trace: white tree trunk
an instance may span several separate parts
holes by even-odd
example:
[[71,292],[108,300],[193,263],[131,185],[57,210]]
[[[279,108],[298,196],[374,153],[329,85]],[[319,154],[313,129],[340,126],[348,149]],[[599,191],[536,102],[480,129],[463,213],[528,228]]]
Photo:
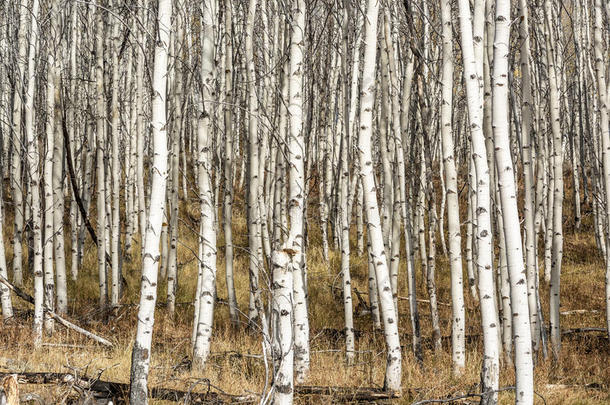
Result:
[[[605,189],[606,223],[610,225],[610,131],[608,106],[610,102],[610,94],[607,89],[606,75],[604,57],[603,27],[602,4],[601,0],[595,0],[594,38],[595,66],[599,104],[599,114],[601,135],[602,151],[603,178]],[[608,336],[610,339],[610,258],[607,251],[606,261],[605,284],[606,317]],[[610,236],[606,233],[607,241]]]
[[560,279],[563,250],[563,195],[564,191],[563,182],[563,149],[562,134],[560,124],[560,112],[558,82],[555,63],[555,46],[553,36],[553,20],[550,0],[545,0],[544,7],[545,11],[546,37],[546,57],[549,85],[550,121],[553,138],[553,148],[552,157],[554,184],[553,189],[548,191],[553,193],[552,251],[549,310],[550,310],[550,318],[551,340],[554,357],[558,359],[561,346],[560,315]]
[[111,208],[109,215],[111,222],[110,226],[111,232],[110,242],[111,266],[112,275],[111,288],[111,306],[117,306],[120,298],[121,277],[120,260],[121,251],[120,228],[120,199],[119,195],[121,180],[121,170],[119,156],[119,96],[119,84],[120,80],[119,71],[119,49],[121,40],[119,36],[119,21],[112,17],[111,39],[112,82],[111,87],[112,90],[111,99],[111,163],[111,195],[110,200]]
[[[54,312],[55,308],[55,287],[53,247],[54,233],[54,211],[55,209],[53,197],[53,164],[55,133],[55,63],[54,52],[49,52],[47,56],[46,114],[47,116],[44,156],[43,177],[44,215],[43,252],[44,282],[45,293],[44,300],[45,305]],[[45,331],[50,334],[54,331],[54,320],[45,313]]]
[[305,238],[303,233],[304,227],[305,197],[305,168],[304,161],[306,154],[303,129],[303,77],[305,65],[303,60],[304,46],[305,15],[306,9],[304,0],[293,0],[291,4],[291,14],[293,21],[291,28],[289,75],[289,93],[288,108],[289,118],[288,159],[290,163],[289,172],[289,214],[290,228],[288,238],[285,249],[291,249],[291,266],[293,274],[294,336],[294,351],[295,383],[302,383],[307,377],[309,370],[309,326],[307,310],[307,293],[305,287]]
[[29,172],[31,201],[31,215],[33,226],[33,247],[34,255],[33,259],[34,293],[35,304],[33,330],[34,328],[34,347],[39,348],[42,344],[43,308],[44,292],[43,269],[42,225],[40,191],[40,176],[38,167],[40,159],[38,144],[34,129],[35,114],[34,107],[35,75],[35,59],[38,49],[38,40],[39,26],[38,22],[39,12],[39,0],[33,0],[31,11],[32,15],[27,68],[27,89],[25,95],[25,127],[27,154],[27,164]]
[[372,134],[372,111],[374,104],[377,31],[378,15],[380,5],[377,0],[368,0],[365,21],[365,34],[364,39],[365,45],[364,62],[362,75],[360,113],[360,126],[358,148],[360,167],[360,175],[362,182],[364,197],[364,204],[367,214],[367,228],[371,248],[369,253],[375,269],[381,308],[387,352],[387,360],[384,387],[392,391],[401,391],[401,351],[398,330],[398,321],[394,307],[386,255],[384,249],[374,177],[371,140]]
[[477,63],[474,52],[470,7],[467,0],[458,0],[461,35],[462,58],[464,65],[464,78],[466,85],[467,104],[472,142],[472,153],[477,179],[476,185],[477,255],[477,262],[482,326],[483,332],[483,346],[484,356],[481,376],[482,382],[482,390],[485,395],[482,399],[482,403],[495,403],[497,399],[497,393],[499,378],[499,362],[497,324],[494,300],[493,263],[491,240],[491,211],[489,181],[489,169],[486,157],[485,139],[482,130],[482,99],[480,95],[477,80]]
[[172,4],[171,0],[159,0],[158,6],[157,41],[155,51],[153,73],[152,126],[154,155],[151,172],[152,178],[150,205],[147,226],[142,268],[142,277],[136,336],[132,352],[130,402],[136,404],[147,404],[147,383],[150,360],[155,307],[157,295],[157,286],[159,255],[159,241],[165,206],[165,193],[168,165],[167,134],[166,101],[166,86],[167,64],[171,25]]
[[106,103],[104,97],[104,65],[103,56],[104,42],[103,44],[105,30],[103,16],[104,10],[98,5],[96,8],[97,29],[96,36],[96,64],[95,68],[96,84],[96,140],[97,205],[97,258],[100,295],[99,300],[100,308],[103,309],[107,306],[108,298],[107,285],[106,252],[106,240],[105,236],[106,220],[105,186],[104,153],[105,146],[104,141],[104,137],[106,122]]
[[28,25],[28,0],[21,0],[20,4],[18,40],[18,54],[16,66],[16,83],[13,99],[12,124],[13,134],[12,138],[13,146],[11,168],[11,186],[14,208],[14,238],[12,239],[13,255],[13,281],[16,286],[21,286],[23,282],[22,265],[22,250],[24,215],[22,172],[22,161],[27,161],[26,150],[23,145],[22,129],[22,113],[24,90],[26,61],[28,48],[27,35]]
[[513,167],[510,147],[509,108],[509,97],[508,63],[510,36],[510,0],[496,0],[494,51],[494,58],[492,79],[493,99],[493,126],[495,157],[502,210],[505,243],[510,285],[511,310],[515,352],[516,398],[516,404],[533,404],[534,389],[532,352],[528,297],[527,279],[524,267],[521,234]]
[[460,225],[457,174],[454,156],[454,149],[452,127],[453,88],[453,38],[451,18],[451,1],[441,0],[441,5],[443,52],[442,81],[441,122],[442,150],[442,158],[444,170],[446,188],[449,255],[451,274],[452,322],[452,347],[453,373],[457,376],[461,375],[465,366],[465,312],[464,307]]
[[205,101],[213,99],[215,86],[214,79],[214,28],[213,23],[214,15],[217,6],[215,0],[206,0],[203,5],[202,54],[202,65],[201,72],[203,87],[203,111],[198,123],[198,181],[201,215],[201,231],[202,257],[200,276],[201,280],[198,301],[199,305],[197,317],[197,330],[194,347],[193,358],[194,364],[200,368],[204,366],[210,351],[210,344],[212,333],[215,293],[216,273],[216,260],[217,256],[214,196],[211,184],[212,163],[210,158],[212,146],[211,125],[210,115],[214,104]]
[[238,307],[235,292],[233,270],[233,255],[232,218],[233,190],[233,137],[232,124],[233,116],[231,107],[233,100],[233,87],[232,74],[233,66],[232,35],[232,0],[226,0],[224,6],[225,28],[225,34],[224,38],[225,46],[225,96],[224,118],[225,140],[224,177],[224,204],[223,208],[224,222],[225,252],[225,272],[227,288],[227,297],[229,304],[229,311],[232,324],[236,329],[239,325]]
[[[13,315],[13,310],[12,305],[11,294],[9,288],[4,284],[0,284],[0,300],[2,312],[2,319],[5,320],[11,318]],[[3,232],[0,231],[0,276],[7,280],[8,280],[8,274],[6,264],[5,252],[4,245],[4,237]],[[2,208],[2,194],[0,191],[0,230],[3,230],[4,220]]]

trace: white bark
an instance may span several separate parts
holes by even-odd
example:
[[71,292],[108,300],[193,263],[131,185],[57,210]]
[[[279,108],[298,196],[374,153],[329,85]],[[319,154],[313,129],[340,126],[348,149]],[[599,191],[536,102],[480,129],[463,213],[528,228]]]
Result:
[[120,256],[121,252],[120,227],[120,200],[119,196],[121,179],[121,170],[119,156],[119,102],[118,97],[120,77],[119,76],[119,49],[121,40],[119,36],[119,22],[115,18],[111,18],[112,29],[111,30],[111,60],[112,64],[111,105],[111,176],[111,201],[110,199],[111,208],[109,215],[111,222],[110,226],[111,230],[110,244],[111,264],[112,277],[111,286],[111,298],[110,303],[112,307],[118,305],[120,294],[121,281]]
[[22,134],[22,114],[24,91],[26,61],[28,48],[27,35],[28,25],[27,27],[29,13],[28,8],[29,0],[21,0],[20,4],[18,40],[18,53],[16,67],[16,84],[13,98],[12,127],[13,132],[12,137],[13,146],[11,168],[11,188],[14,204],[14,238],[12,239],[13,255],[14,256],[12,268],[13,272],[13,280],[16,286],[21,286],[23,282],[22,265],[22,250],[24,215],[23,188],[22,177],[22,162],[27,160]]
[[43,311],[44,289],[42,256],[43,252],[42,243],[42,227],[40,191],[40,175],[38,169],[40,157],[37,139],[34,132],[34,122],[35,118],[34,105],[35,77],[35,59],[38,49],[38,42],[39,26],[38,22],[39,12],[39,0],[33,0],[31,12],[33,17],[31,23],[27,69],[27,88],[25,96],[25,128],[27,151],[27,165],[29,170],[31,202],[31,216],[33,224],[33,251],[34,297],[35,301],[34,318],[34,347],[39,348],[42,343]]
[[[13,314],[11,295],[9,288],[3,283],[0,287],[0,300],[2,312],[2,319],[5,320],[11,318]],[[2,231],[0,231],[0,277],[8,280],[8,274],[6,264],[5,252],[4,245],[4,236]],[[2,194],[0,191],[0,230],[3,230],[4,220],[2,208]]]
[[[53,159],[54,153],[55,127],[55,61],[54,52],[49,52],[47,56],[47,78],[46,93],[47,97],[46,108],[46,113],[47,117],[44,155],[43,178],[44,214],[43,253],[44,283],[45,292],[44,299],[45,305],[53,311],[55,310],[55,288],[53,247],[54,235],[54,212],[55,208],[53,198]],[[45,313],[45,331],[50,334],[54,331],[54,320]]]
[[532,99],[531,78],[529,59],[531,55],[529,33],[529,17],[527,0],[520,0],[519,6],[521,19],[519,32],[521,45],[520,56],[520,65],[522,73],[522,111],[521,134],[522,156],[524,175],[524,205],[525,227],[525,242],[527,277],[528,301],[533,352],[538,352],[540,332],[540,326],[538,322],[537,302],[536,271],[537,264],[536,247],[537,242],[535,230],[534,183],[532,156],[532,142],[530,132],[532,128]]
[[[610,136],[609,113],[610,94],[607,89],[606,75],[604,58],[603,27],[602,4],[601,0],[595,0],[594,36],[595,67],[599,104],[599,114],[601,137],[602,151],[603,178],[605,189],[606,223],[610,225]],[[610,257],[606,256],[605,289],[606,311],[606,321],[609,339],[610,337]],[[607,241],[610,236],[606,233]]]
[[209,354],[212,331],[215,295],[216,271],[216,260],[217,256],[214,196],[211,181],[212,166],[211,161],[211,112],[214,104],[205,101],[214,99],[214,28],[212,23],[216,9],[216,0],[206,0],[203,5],[202,52],[201,73],[203,85],[203,112],[198,124],[198,181],[201,215],[201,231],[202,257],[200,276],[201,280],[198,301],[199,305],[197,317],[197,330],[194,347],[193,359],[196,366],[200,368],[204,366]]
[[511,312],[515,351],[516,397],[517,404],[533,404],[534,389],[531,335],[527,292],[526,272],[524,267],[519,217],[512,159],[510,150],[509,105],[508,59],[510,38],[510,0],[496,0],[495,21],[494,58],[492,79],[493,99],[493,110],[492,115],[495,152],[495,158],[502,209],[504,237],[510,283]]
[[464,306],[461,243],[457,173],[454,156],[454,149],[452,127],[453,87],[453,38],[451,18],[451,1],[441,0],[441,7],[443,51],[442,78],[441,120],[442,154],[446,188],[449,253],[451,272],[452,326],[452,348],[453,370],[454,375],[461,375],[465,366],[465,313]]
[[165,206],[165,193],[168,165],[166,105],[166,86],[167,64],[171,25],[172,4],[171,0],[159,0],[158,6],[157,29],[157,40],[154,59],[153,82],[152,121],[154,157],[151,171],[152,179],[150,203],[142,267],[142,275],[140,299],[136,336],[132,352],[130,402],[140,404],[147,404],[147,383],[150,360],[155,305],[157,296],[157,286],[159,255],[159,241]]
[[546,31],[546,57],[549,85],[550,121],[553,138],[552,165],[554,184],[552,190],[548,190],[553,194],[552,250],[550,290],[550,318],[551,340],[554,357],[558,358],[561,346],[560,315],[560,279],[563,250],[563,188],[563,146],[560,122],[560,112],[558,82],[555,63],[555,46],[553,36],[553,20],[550,0],[544,2]]
[[466,93],[472,143],[472,153],[477,179],[476,185],[477,255],[477,263],[481,312],[481,318],[483,333],[483,346],[484,356],[481,376],[482,380],[482,390],[485,395],[481,400],[485,403],[495,403],[497,399],[497,391],[499,380],[499,363],[497,327],[494,300],[494,288],[492,263],[491,228],[490,216],[491,212],[489,182],[489,169],[486,157],[485,139],[482,130],[482,99],[480,95],[477,80],[477,63],[474,52],[470,8],[467,0],[458,0],[460,22],[462,58],[464,65],[464,78],[466,85]]
[[309,326],[307,310],[307,294],[305,286],[305,240],[303,232],[304,228],[305,196],[305,168],[304,161],[306,152],[303,129],[303,77],[305,65],[303,60],[304,46],[305,15],[306,9],[304,0],[293,0],[291,4],[291,13],[293,20],[290,30],[291,34],[289,72],[289,95],[288,106],[289,120],[288,159],[290,163],[289,172],[289,214],[290,228],[286,248],[292,250],[290,265],[293,273],[294,337],[294,351],[295,383],[302,383],[307,377],[309,370]]
[[383,244],[374,178],[371,141],[372,131],[372,111],[374,103],[377,30],[378,14],[380,5],[377,0],[368,0],[365,21],[365,48],[361,90],[360,117],[360,126],[358,148],[360,167],[360,176],[362,181],[364,197],[364,203],[367,214],[367,228],[371,248],[369,253],[375,269],[381,308],[387,352],[387,359],[384,386],[388,390],[401,391],[401,351],[398,333],[398,324],[392,296],[387,260]]
[[224,40],[225,46],[225,96],[224,118],[225,140],[224,175],[224,203],[223,207],[224,223],[225,253],[225,270],[227,289],[227,297],[229,304],[229,311],[232,325],[237,328],[239,324],[238,307],[235,292],[233,272],[233,255],[232,218],[233,190],[233,137],[232,124],[233,116],[231,107],[233,100],[233,88],[232,71],[233,67],[232,34],[232,0],[226,0],[224,6],[225,28]]
[[97,203],[97,258],[100,295],[99,300],[100,308],[104,309],[107,305],[108,300],[106,258],[106,236],[105,238],[106,218],[105,188],[104,152],[105,146],[104,141],[104,137],[106,122],[106,105],[104,97],[104,69],[103,52],[104,46],[103,42],[104,36],[104,32],[103,9],[98,5],[96,8],[96,24],[97,28],[96,37],[96,63],[95,67],[96,89],[96,147]]

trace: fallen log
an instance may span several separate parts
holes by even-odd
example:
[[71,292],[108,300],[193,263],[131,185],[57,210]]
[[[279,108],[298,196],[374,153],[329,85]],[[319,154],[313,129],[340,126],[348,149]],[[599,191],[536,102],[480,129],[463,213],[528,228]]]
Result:
[[[52,311],[48,306],[43,303],[43,309],[48,315],[62,325],[79,333],[105,346],[109,347],[113,346],[111,342],[74,324]],[[0,282],[6,285],[10,289],[19,297],[30,304],[34,305],[34,298],[19,288],[15,286],[2,276],[0,276]]]
[[583,328],[578,328],[568,329],[562,330],[561,333],[566,335],[569,334],[583,333],[592,332],[599,332],[604,333],[608,332],[606,328],[588,327],[581,327]]
[[399,395],[393,392],[384,391],[380,388],[352,387],[315,386],[301,386],[297,385],[295,388],[295,394],[300,395],[307,395],[328,396],[332,397],[333,402],[373,401],[387,400],[399,398]]
[[[111,400],[116,404],[125,404],[129,393],[129,384],[78,376],[68,373],[42,372],[28,372],[22,373],[0,372],[0,379],[6,376],[15,376],[20,384],[43,384],[70,385],[78,387],[78,391],[87,391],[94,392],[96,398],[105,398]],[[197,404],[213,405],[231,403],[259,403],[259,398],[254,395],[235,395],[226,393],[212,386],[206,378],[197,382],[207,386],[207,393],[197,392],[158,387],[152,388],[149,395],[150,399]],[[295,386],[295,394],[303,396],[327,396],[332,397],[332,402],[374,401],[394,399],[399,397],[396,393],[384,391],[379,388],[349,387],[315,386]],[[192,388],[197,384],[192,384]]]
[[[0,379],[6,376],[15,375],[20,384],[54,384],[73,385],[79,387],[79,391],[90,391],[96,393],[95,397],[111,399],[116,404],[127,404],[126,399],[129,395],[129,384],[84,377],[79,377],[69,373],[41,372],[30,372],[20,373],[0,372]],[[212,388],[208,381],[207,386],[207,392],[203,393],[171,389],[167,388],[157,387],[150,390],[149,398],[159,400],[211,405],[240,402],[241,403],[255,402],[255,398],[252,395],[244,396],[233,395],[217,391],[212,391]]]

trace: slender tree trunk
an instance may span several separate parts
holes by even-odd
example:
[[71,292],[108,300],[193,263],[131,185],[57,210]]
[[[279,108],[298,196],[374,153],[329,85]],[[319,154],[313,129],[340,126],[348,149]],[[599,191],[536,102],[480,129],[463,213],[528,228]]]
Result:
[[147,384],[150,359],[155,306],[157,295],[157,278],[159,258],[159,240],[165,207],[165,194],[168,166],[167,133],[166,102],[166,86],[167,64],[171,25],[172,4],[171,0],[159,0],[157,22],[157,41],[155,49],[153,72],[153,80],[152,121],[154,157],[153,159],[150,207],[145,237],[145,252],[143,256],[141,289],[136,336],[132,352],[130,398],[130,402],[136,404],[147,404]]
[[[43,169],[44,221],[43,244],[44,290],[45,288],[44,301],[45,306],[54,311],[55,305],[54,248],[53,244],[54,238],[54,212],[55,208],[53,196],[53,166],[55,131],[55,94],[56,90],[55,86],[56,82],[55,77],[55,59],[54,52],[50,51],[47,56],[46,112],[45,143]],[[45,314],[44,326],[47,333],[52,334],[54,327],[54,320],[47,314]]]
[[401,391],[401,351],[398,333],[398,327],[391,289],[387,259],[383,244],[383,238],[380,226],[379,210],[376,195],[371,151],[372,119],[372,110],[374,103],[377,30],[378,14],[380,5],[377,0],[368,0],[365,21],[365,48],[361,90],[359,145],[360,176],[362,181],[364,196],[364,203],[367,214],[367,229],[371,248],[369,253],[375,269],[381,308],[387,352],[387,358],[384,388],[393,391]]
[[39,348],[42,344],[43,312],[44,288],[43,266],[42,225],[40,191],[40,176],[38,167],[40,159],[38,144],[34,129],[35,116],[34,105],[35,77],[35,59],[38,49],[39,19],[39,0],[33,0],[31,12],[32,17],[31,23],[27,69],[27,89],[25,95],[25,124],[27,163],[30,181],[32,232],[33,238],[33,263],[32,272],[34,276],[34,297],[35,303],[33,328],[34,332],[34,347]]
[[[197,329],[193,357],[195,365],[200,368],[204,366],[210,351],[210,344],[212,333],[215,293],[217,252],[216,247],[216,235],[214,197],[211,185],[212,162],[210,158],[212,146],[211,139],[211,115],[213,104],[204,102],[202,115],[198,123],[198,180],[201,215],[201,233],[202,254],[200,290],[198,300],[199,304],[197,320]],[[203,5],[202,55],[201,72],[203,87],[202,100],[211,100],[215,97],[214,56],[214,29],[213,20],[217,6],[215,0],[207,0]]]
[[96,9],[97,18],[96,59],[96,95],[97,99],[96,104],[96,151],[97,195],[97,260],[98,266],[100,295],[99,300],[100,308],[103,309],[107,306],[108,298],[107,286],[106,253],[106,241],[105,234],[106,214],[105,191],[104,149],[105,149],[104,135],[106,123],[106,104],[104,96],[104,65],[103,56],[104,42],[103,44],[105,30],[103,16],[104,11],[98,1]]
[[27,58],[28,44],[27,40],[28,20],[28,0],[21,0],[19,11],[18,52],[16,68],[16,82],[13,100],[12,123],[13,130],[12,137],[11,187],[14,209],[14,236],[12,240],[13,254],[13,262],[12,267],[14,285],[21,287],[23,282],[22,257],[22,250],[24,219],[24,210],[22,174],[22,161],[27,161],[27,156],[23,156],[26,151],[23,143],[22,128],[22,117],[24,90],[26,62],[30,63]]
[[461,45],[464,68],[464,77],[466,85],[467,104],[470,122],[470,129],[472,141],[473,157],[477,177],[476,190],[477,204],[476,208],[477,232],[477,261],[479,288],[481,303],[481,318],[483,333],[483,343],[484,357],[481,375],[483,396],[482,403],[495,403],[497,399],[497,391],[499,380],[499,368],[498,339],[495,307],[494,303],[493,261],[491,241],[491,211],[489,181],[489,169],[486,157],[485,139],[482,130],[482,101],[477,82],[477,63],[474,52],[470,8],[467,0],[458,0],[461,34]]
[[552,191],[553,196],[552,256],[551,267],[550,296],[550,317],[551,339],[554,358],[558,359],[561,347],[560,314],[560,279],[563,249],[563,185],[563,144],[560,123],[560,112],[558,82],[554,57],[553,20],[550,0],[546,0],[544,4],[545,12],[545,21],[547,30],[546,41],[546,59],[548,72],[551,128],[553,136],[553,149],[552,156],[554,184]]
[[532,105],[533,101],[531,85],[531,77],[529,59],[531,55],[529,33],[529,21],[528,4],[526,0],[520,0],[519,7],[521,21],[519,31],[521,47],[520,54],[520,65],[522,73],[522,108],[521,131],[521,151],[524,175],[524,205],[525,227],[525,243],[528,301],[533,352],[539,351],[540,327],[538,321],[537,303],[536,270],[537,262],[536,249],[534,193],[534,181],[532,157],[532,142],[530,132],[532,128]]
[[453,87],[453,38],[451,16],[451,0],[442,0],[441,5],[443,50],[442,80],[441,122],[442,152],[446,189],[449,255],[451,274],[452,322],[452,348],[453,370],[454,375],[458,376],[462,374],[465,366],[465,315],[463,291],[463,278],[461,248],[461,241],[457,173],[454,156],[454,149],[452,129]]
[[111,230],[110,245],[112,279],[111,288],[111,298],[110,303],[112,307],[117,306],[120,298],[121,279],[120,258],[121,253],[120,226],[120,199],[119,195],[121,180],[121,170],[119,156],[119,118],[119,85],[120,81],[119,70],[119,49],[120,45],[119,30],[119,22],[112,18],[111,41],[112,80],[111,91],[111,158],[111,194],[110,198],[111,208],[109,215],[111,221],[110,228]]
[[493,77],[493,110],[492,114],[494,134],[495,157],[503,219],[503,228],[510,284],[512,323],[515,351],[516,404],[533,404],[534,389],[531,335],[527,292],[526,273],[524,266],[519,216],[517,204],[517,195],[510,147],[509,108],[509,99],[508,62],[510,38],[510,0],[496,0]]
[[232,34],[232,0],[226,0],[224,6],[225,28],[224,38],[225,46],[225,99],[224,118],[225,140],[224,177],[224,203],[223,207],[224,217],[225,259],[225,269],[229,310],[232,325],[236,328],[239,326],[238,306],[235,293],[233,269],[233,255],[232,218],[233,190],[233,130],[232,132],[233,116],[231,107],[233,100],[233,87],[232,71],[233,67]]
[[[608,106],[610,102],[610,94],[607,89],[607,83],[604,58],[603,27],[602,4],[601,0],[595,0],[594,39],[595,65],[599,103],[599,110],[602,152],[603,177],[605,189],[606,224],[610,224],[610,136],[609,115]],[[608,336],[610,340],[610,259],[607,248],[606,262],[605,283],[606,317]],[[610,239],[606,230],[606,240]]]

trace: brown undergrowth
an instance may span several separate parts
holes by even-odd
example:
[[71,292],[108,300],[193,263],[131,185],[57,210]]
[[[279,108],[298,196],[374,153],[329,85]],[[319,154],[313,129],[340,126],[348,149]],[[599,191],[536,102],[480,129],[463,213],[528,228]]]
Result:
[[[14,298],[16,316],[0,328],[0,371],[42,371],[75,372],[114,381],[128,382],[132,342],[134,338],[139,287],[140,248],[136,243],[124,263],[124,273],[128,284],[120,306],[107,317],[97,309],[96,249],[88,242],[78,282],[69,281],[70,320],[111,340],[115,346],[108,350],[58,325],[54,334],[44,338],[45,346],[37,350],[31,345],[30,330],[32,312],[30,307]],[[197,250],[197,239],[188,225],[180,228],[178,305],[174,319],[169,319],[165,307],[166,283],[160,281],[149,385],[204,391],[210,386],[232,394],[260,393],[267,377],[261,354],[260,335],[243,324],[239,330],[232,330],[228,323],[222,232],[218,239],[219,252],[217,294],[220,300],[216,307],[211,359],[205,369],[199,372],[188,369],[193,308],[191,304],[196,284],[197,265],[192,252]],[[368,315],[356,308],[357,354],[355,364],[347,368],[343,359],[343,322],[341,297],[334,287],[339,287],[340,252],[332,250],[328,264],[323,260],[318,226],[312,225],[309,234],[308,265],[311,367],[307,385],[355,387],[380,387],[383,383],[385,358],[383,334],[373,329]],[[435,354],[430,341],[431,327],[428,304],[424,301],[419,302],[424,343],[424,365],[417,365],[410,350],[410,326],[407,300],[399,300],[400,327],[403,349],[403,397],[393,402],[407,404],[421,399],[450,397],[479,392],[478,385],[482,347],[477,306],[465,288],[467,315],[467,368],[459,379],[451,374],[450,335],[450,294],[448,260],[439,252],[437,273],[444,351]],[[599,404],[610,403],[610,343],[603,333],[585,332],[564,335],[560,361],[556,365],[539,354],[535,372],[537,403],[548,403]],[[596,251],[594,236],[589,231],[571,232],[566,233],[562,279],[562,328],[604,327],[604,263]],[[247,228],[244,218],[236,215],[233,221],[236,250],[236,291],[241,310],[246,311],[248,302],[247,249]],[[354,254],[351,263],[353,286],[367,299],[367,268],[365,258]],[[66,387],[31,386],[24,389],[38,392],[51,403],[58,402],[65,393]],[[514,374],[506,364],[502,367],[500,386],[514,385]],[[330,397],[299,397],[297,403],[322,403],[331,401]],[[542,305],[548,315],[548,289],[541,278]],[[418,270],[418,296],[425,301],[427,295],[422,276]],[[399,296],[407,296],[402,261]],[[500,403],[512,403],[513,395],[508,391],[499,394]],[[6,242],[12,228],[9,222],[4,231]],[[25,290],[32,291],[32,279],[28,276]],[[9,265],[12,253],[7,242]],[[310,223],[316,224],[311,213]],[[356,251],[353,239],[352,252]]]

